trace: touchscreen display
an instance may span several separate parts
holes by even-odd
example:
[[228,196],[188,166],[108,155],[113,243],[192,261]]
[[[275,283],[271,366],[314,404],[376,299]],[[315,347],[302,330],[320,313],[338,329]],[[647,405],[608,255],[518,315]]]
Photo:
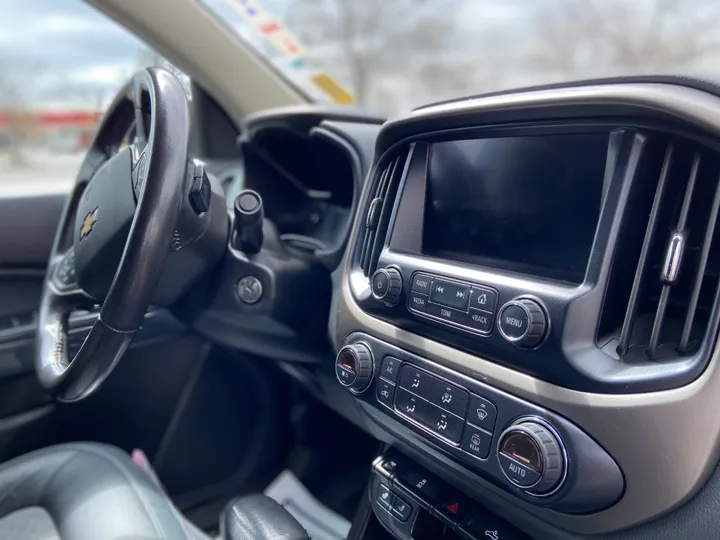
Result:
[[480,139],[433,143],[430,148],[425,218],[423,229],[423,253],[432,256],[578,283],[583,281],[593,241],[603,195],[603,183],[609,133]]

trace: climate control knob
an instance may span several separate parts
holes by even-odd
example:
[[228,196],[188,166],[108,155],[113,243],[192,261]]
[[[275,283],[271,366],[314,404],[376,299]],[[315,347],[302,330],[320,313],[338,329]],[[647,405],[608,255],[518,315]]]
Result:
[[506,340],[519,346],[529,348],[538,345],[545,336],[547,328],[547,318],[545,312],[538,302],[527,298],[519,298],[506,303],[499,311],[498,320],[498,327],[502,335]]
[[366,389],[372,380],[373,372],[373,357],[372,352],[368,346],[362,343],[355,343],[341,348],[336,358],[336,375],[340,383],[355,393],[361,393]]
[[498,446],[498,458],[501,469],[508,480],[514,485],[536,495],[546,494],[556,489],[564,478],[566,463],[566,456],[563,444],[553,430],[539,421],[525,419],[518,421],[506,429],[500,436]]
[[395,268],[390,267],[378,270],[372,275],[371,284],[372,296],[387,306],[391,307],[397,304],[401,298],[402,288],[402,274]]

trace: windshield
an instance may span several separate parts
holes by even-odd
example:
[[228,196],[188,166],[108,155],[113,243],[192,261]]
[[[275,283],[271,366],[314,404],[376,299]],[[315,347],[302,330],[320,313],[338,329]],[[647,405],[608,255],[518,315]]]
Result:
[[439,100],[523,86],[567,80],[631,74],[668,73],[720,75],[720,3],[715,0],[206,0],[206,5],[272,63],[285,77],[315,100],[362,106],[390,113]]

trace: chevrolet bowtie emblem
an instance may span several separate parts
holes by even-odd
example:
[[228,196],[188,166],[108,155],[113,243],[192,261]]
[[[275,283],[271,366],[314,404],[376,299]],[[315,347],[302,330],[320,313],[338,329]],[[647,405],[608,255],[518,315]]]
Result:
[[80,240],[82,240],[88,236],[92,231],[94,226],[97,221],[98,208],[96,208],[87,214],[82,223],[80,230]]

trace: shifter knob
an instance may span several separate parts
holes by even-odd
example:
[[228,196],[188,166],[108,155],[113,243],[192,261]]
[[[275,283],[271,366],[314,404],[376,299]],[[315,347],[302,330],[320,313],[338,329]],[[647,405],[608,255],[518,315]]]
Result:
[[234,227],[234,239],[233,243],[234,247],[246,253],[256,253],[260,251],[263,243],[263,220],[264,216],[262,199],[258,193],[249,189],[245,189],[240,192],[235,199],[234,204],[234,214],[235,218]]

